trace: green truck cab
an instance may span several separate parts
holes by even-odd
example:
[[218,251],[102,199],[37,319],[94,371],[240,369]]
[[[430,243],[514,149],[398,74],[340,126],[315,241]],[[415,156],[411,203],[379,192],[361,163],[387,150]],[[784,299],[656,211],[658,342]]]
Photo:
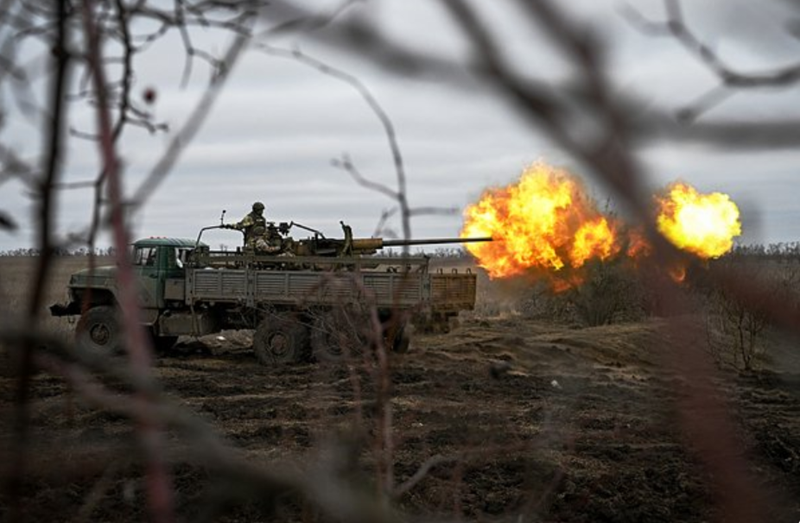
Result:
[[[182,299],[181,293],[185,276],[184,267],[196,246],[195,241],[191,240],[175,238],[150,238],[137,241],[133,245],[133,267],[139,281],[141,306],[145,309],[162,309],[167,307],[167,301],[171,296]],[[175,293],[176,286],[179,292]]]
[[[157,349],[168,350],[177,341],[178,335],[161,331],[158,318],[175,306],[179,308],[184,299],[185,277],[184,267],[189,257],[198,245],[194,240],[175,238],[152,237],[136,241],[131,247],[131,257],[132,267],[137,283],[142,322],[148,327]],[[117,266],[99,266],[81,270],[71,275],[67,288],[68,297],[67,304],[56,304],[50,307],[53,316],[80,316],[76,328],[77,342],[86,347],[112,352],[121,350],[122,344],[117,307],[118,301]]]

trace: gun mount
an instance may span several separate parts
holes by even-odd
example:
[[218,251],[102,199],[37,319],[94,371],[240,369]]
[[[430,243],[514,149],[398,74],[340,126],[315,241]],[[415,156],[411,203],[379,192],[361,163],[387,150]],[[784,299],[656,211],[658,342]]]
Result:
[[[320,231],[295,222],[268,222],[263,237],[263,245],[278,246],[265,252],[252,245],[246,245],[233,252],[212,251],[199,246],[194,257],[195,264],[204,266],[215,265],[239,266],[256,264],[264,268],[273,267],[287,269],[295,267],[305,269],[314,268],[318,269],[350,267],[355,266],[367,268],[382,260],[372,256],[384,248],[426,245],[443,245],[494,241],[491,237],[410,239],[354,238],[351,227],[340,221],[344,238],[328,238]],[[295,240],[290,234],[294,227],[312,233],[310,237]],[[208,229],[227,228],[223,225],[202,228],[197,239],[198,247],[203,232]]]

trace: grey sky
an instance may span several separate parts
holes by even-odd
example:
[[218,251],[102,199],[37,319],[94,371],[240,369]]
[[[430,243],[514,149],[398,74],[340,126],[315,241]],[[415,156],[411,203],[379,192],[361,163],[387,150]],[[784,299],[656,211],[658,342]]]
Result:
[[[134,236],[195,237],[200,227],[216,223],[223,208],[229,221],[240,219],[255,199],[265,201],[268,219],[300,222],[337,237],[340,219],[350,224],[357,235],[371,236],[382,212],[395,205],[386,197],[356,184],[345,172],[332,167],[330,161],[346,152],[367,178],[394,187],[395,177],[388,143],[378,119],[352,87],[295,62],[250,51],[242,59],[202,129],[134,225]],[[359,78],[393,121],[406,166],[410,204],[415,207],[463,208],[489,186],[513,182],[527,164],[536,160],[571,167],[575,161],[553,146],[490,89],[466,75],[460,84],[402,78],[315,42],[293,37],[275,45],[297,45],[310,55]],[[796,185],[800,152],[784,151],[725,153],[697,146],[658,144],[640,152],[654,189],[680,177],[703,191],[728,192],[743,210],[744,241],[797,241],[800,216]],[[714,77],[672,39],[643,36],[617,14],[620,3],[606,0],[576,0],[565,4],[576,15],[608,37],[612,53],[610,71],[618,88],[659,107],[678,108],[695,100],[717,82]],[[745,0],[698,0],[685,5],[686,22],[736,69],[745,72],[791,63],[800,46],[785,30],[790,15],[800,13],[779,0],[760,2],[757,8]],[[157,120],[171,124],[171,133],[153,135],[129,128],[119,150],[125,163],[125,186],[129,193],[137,187],[198,101],[209,71],[198,61],[189,87],[179,89],[183,60],[177,39],[166,39],[141,56],[135,90],[154,87],[159,95],[152,108]],[[429,0],[386,0],[356,4],[344,16],[362,16],[364,12],[387,34],[432,55],[464,57],[467,48],[440,7]],[[508,50],[520,70],[555,79],[566,77],[570,68],[542,42],[542,36],[523,33],[516,13],[505,8],[512,2],[475,2],[484,14],[505,24]],[[706,118],[800,117],[798,86],[782,90],[738,94],[710,111]],[[32,245],[32,205],[19,183],[9,182],[0,187],[4,195],[0,208],[25,221],[15,235],[0,231],[0,251]],[[91,198],[89,189],[63,192],[58,216],[59,234],[74,232],[89,222]],[[72,139],[64,181],[91,180],[97,172],[97,153],[94,144]],[[415,216],[412,224],[414,237],[458,236],[461,216]],[[0,131],[28,159],[37,153],[37,129],[17,118]],[[94,115],[84,107],[73,106],[74,126],[92,131]],[[663,3],[654,0],[631,3],[644,14],[657,20],[663,16]],[[220,232],[207,238],[212,245],[238,243],[234,232]],[[226,43],[209,34],[208,47],[220,55]],[[597,198],[606,198],[603,186],[594,188]],[[321,10],[321,2],[304,2]],[[396,218],[388,224],[399,231]]]

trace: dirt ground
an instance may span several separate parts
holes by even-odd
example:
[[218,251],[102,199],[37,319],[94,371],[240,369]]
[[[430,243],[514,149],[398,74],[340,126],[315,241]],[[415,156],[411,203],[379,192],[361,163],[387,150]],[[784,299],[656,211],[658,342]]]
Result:
[[[704,418],[685,414],[685,409],[702,408],[691,402],[695,376],[682,375],[669,365],[667,338],[674,327],[665,319],[584,329],[527,318],[500,304],[503,293],[485,289],[492,283],[482,277],[483,300],[496,300],[492,315],[470,314],[449,334],[415,334],[408,354],[392,355],[391,389],[394,483],[400,487],[426,463],[432,465],[426,474],[398,497],[396,504],[410,519],[443,520],[589,522],[658,522],[746,521],[729,511],[738,505],[725,494],[739,479],[749,482],[763,521],[800,521],[800,365],[795,340],[775,335],[764,370],[746,375],[727,373],[709,375],[710,393],[724,405],[733,437],[744,453],[712,459],[685,421]],[[308,455],[335,434],[351,436],[356,474],[367,490],[374,483],[375,385],[368,371],[358,366],[354,377],[341,365],[309,363],[283,368],[260,366],[251,352],[248,332],[225,332],[217,336],[182,340],[171,353],[156,358],[155,375],[167,395],[205,421],[253,462],[263,463]],[[146,521],[140,465],[130,457],[134,428],[126,418],[89,406],[59,378],[40,372],[34,379],[29,460],[21,499],[26,521]],[[225,489],[218,479],[200,466],[178,461],[171,466],[177,512],[182,521],[325,521],[293,496],[261,503],[257,492],[243,495],[244,500],[223,507],[211,501]],[[0,473],[7,479],[16,380],[8,373],[0,375]],[[745,470],[729,469],[741,478],[718,477],[733,462],[745,463]],[[10,501],[5,493],[0,498],[0,516],[7,516]],[[170,433],[170,443],[179,446],[182,439]]]

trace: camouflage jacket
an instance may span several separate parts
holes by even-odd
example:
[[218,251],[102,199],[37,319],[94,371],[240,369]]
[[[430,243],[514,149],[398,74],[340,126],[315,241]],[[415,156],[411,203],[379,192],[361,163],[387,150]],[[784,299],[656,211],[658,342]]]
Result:
[[269,253],[271,254],[281,252],[281,245],[279,239],[277,242],[273,241],[269,241],[267,237],[262,235],[252,237],[245,246],[251,249],[256,253]]
[[255,226],[260,225],[266,228],[266,221],[264,217],[259,215],[254,212],[250,212],[242,220],[233,225],[233,228],[244,231],[245,235],[245,245],[248,245],[248,242],[251,241],[251,232]]

